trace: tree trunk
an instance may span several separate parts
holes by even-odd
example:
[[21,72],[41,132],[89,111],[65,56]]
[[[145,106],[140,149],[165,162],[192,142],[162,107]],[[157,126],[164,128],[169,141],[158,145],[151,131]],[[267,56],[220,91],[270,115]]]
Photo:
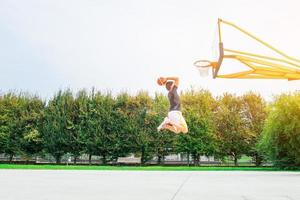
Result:
[[194,166],[199,166],[200,164],[200,155],[196,154],[194,157]]
[[158,162],[157,160],[158,165],[160,165],[162,160],[162,156],[159,155],[158,158]]
[[74,162],[73,160],[74,164],[75,165],[76,165],[78,156],[74,156]]
[[105,165],[106,163],[106,155],[102,155],[102,164]]
[[254,159],[255,157],[255,165],[257,166],[261,166],[262,162],[262,157],[260,155],[256,154],[255,153]]
[[238,160],[237,156],[234,156],[234,165],[237,166],[238,166]]
[[89,154],[89,165],[91,165],[91,162],[92,156],[93,155]]
[[141,149],[141,164],[144,165],[146,161],[145,156],[145,151],[143,146]]
[[9,156],[9,163],[13,163],[12,162],[14,156],[15,155],[11,154]]
[[190,153],[187,153],[187,158],[188,166],[190,166]]
[[57,155],[55,156],[56,164],[60,164],[61,162],[61,156],[59,155]]

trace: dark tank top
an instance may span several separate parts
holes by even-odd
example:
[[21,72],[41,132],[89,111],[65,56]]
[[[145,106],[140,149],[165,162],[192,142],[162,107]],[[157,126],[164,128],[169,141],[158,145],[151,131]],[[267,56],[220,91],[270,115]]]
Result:
[[181,105],[179,96],[177,92],[177,86],[174,85],[172,89],[169,91],[168,96],[170,104],[170,109],[168,110],[172,111],[174,110],[176,111],[180,111],[181,109]]

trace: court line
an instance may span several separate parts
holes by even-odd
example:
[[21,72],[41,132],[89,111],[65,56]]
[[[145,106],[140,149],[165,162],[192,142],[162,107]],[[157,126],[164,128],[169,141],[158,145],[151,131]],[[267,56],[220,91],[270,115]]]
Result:
[[177,195],[181,190],[185,184],[189,179],[191,177],[192,173],[189,173],[189,174],[181,184],[174,194],[170,200],[174,200],[175,199]]

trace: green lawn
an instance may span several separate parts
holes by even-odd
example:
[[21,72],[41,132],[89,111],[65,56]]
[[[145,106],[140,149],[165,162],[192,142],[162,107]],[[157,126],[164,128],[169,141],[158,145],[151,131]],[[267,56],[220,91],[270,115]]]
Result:
[[29,165],[9,164],[0,164],[0,169],[23,169],[46,170],[122,170],[145,171],[286,171],[288,170],[277,169],[279,168],[267,167],[218,167],[202,166],[198,167],[178,166],[88,166],[76,165],[78,166],[70,165],[69,166],[63,165]]

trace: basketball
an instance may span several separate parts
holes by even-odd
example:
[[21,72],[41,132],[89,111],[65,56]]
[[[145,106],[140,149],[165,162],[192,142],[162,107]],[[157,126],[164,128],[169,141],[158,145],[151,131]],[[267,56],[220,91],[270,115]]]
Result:
[[165,83],[165,79],[163,77],[159,77],[157,80],[157,84],[160,86],[164,85]]

